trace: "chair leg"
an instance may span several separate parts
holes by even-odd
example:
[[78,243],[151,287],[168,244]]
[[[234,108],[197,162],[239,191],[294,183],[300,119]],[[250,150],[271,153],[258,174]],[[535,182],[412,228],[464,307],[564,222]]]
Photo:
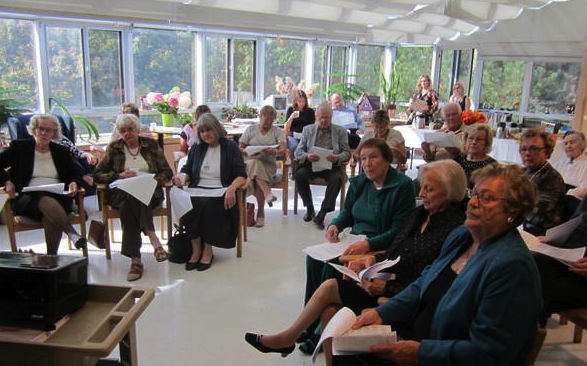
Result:
[[580,343],[582,342],[582,338],[583,328],[580,326],[576,324],[574,325],[574,329],[573,342],[576,343]]
[[297,214],[298,202],[298,192],[297,185],[294,180],[294,207],[293,209],[294,215]]

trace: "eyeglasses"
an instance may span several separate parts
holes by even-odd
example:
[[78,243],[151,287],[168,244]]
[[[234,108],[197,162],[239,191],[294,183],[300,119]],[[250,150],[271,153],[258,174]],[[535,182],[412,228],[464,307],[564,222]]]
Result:
[[519,153],[522,154],[528,152],[532,154],[534,154],[544,149],[545,149],[545,147],[541,147],[532,146],[528,147],[520,147],[519,149]]
[[484,191],[479,192],[475,190],[469,190],[468,193],[468,197],[470,200],[474,198],[472,197],[477,197],[477,198],[481,204],[486,205],[500,200],[507,201],[508,199],[506,198],[494,197],[490,192]]
[[40,133],[46,132],[47,133],[54,133],[55,131],[56,130],[52,128],[38,127],[35,129]]
[[470,141],[474,141],[479,143],[487,141],[486,140],[486,139],[481,137],[477,137],[477,138],[470,136],[466,138],[468,139],[466,140]]

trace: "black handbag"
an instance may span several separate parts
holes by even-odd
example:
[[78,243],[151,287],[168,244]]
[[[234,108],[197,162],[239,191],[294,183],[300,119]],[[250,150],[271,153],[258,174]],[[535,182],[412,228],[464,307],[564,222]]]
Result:
[[169,257],[168,258],[169,261],[175,263],[186,263],[190,258],[192,254],[192,247],[191,240],[185,231],[185,227],[174,224],[175,230],[174,235],[169,239],[167,244],[168,248]]

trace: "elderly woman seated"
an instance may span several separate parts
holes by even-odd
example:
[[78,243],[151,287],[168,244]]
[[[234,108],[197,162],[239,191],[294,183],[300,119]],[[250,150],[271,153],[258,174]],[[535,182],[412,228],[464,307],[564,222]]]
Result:
[[[491,164],[473,173],[474,186],[468,206],[464,226],[455,229],[447,238],[438,259],[424,270],[419,278],[398,294],[374,309],[367,310],[360,315],[353,326],[354,330],[370,324],[387,324],[397,331],[400,340],[396,343],[376,345],[370,348],[372,354],[357,356],[336,356],[334,364],[355,365],[373,364],[432,365],[442,364],[499,366],[510,365],[527,365],[527,359],[534,342],[541,304],[539,275],[531,254],[516,228],[533,209],[536,201],[534,188],[523,170],[515,165]],[[328,346],[326,354],[327,365],[332,361]]]
[[[271,106],[264,106],[259,113],[260,121],[258,125],[252,125],[247,128],[239,140],[239,146],[245,157],[247,175],[251,182],[252,188],[258,204],[258,209],[256,221],[256,227],[264,227],[264,201],[271,207],[276,198],[271,191],[271,187],[276,171],[276,156],[284,156],[286,149],[285,137],[282,131],[279,127],[273,125],[276,117],[276,110]],[[268,146],[262,150],[254,153],[248,154],[246,149],[249,146],[253,147]]]
[[247,341],[262,352],[274,352],[289,353],[293,348],[293,344],[307,327],[321,316],[323,321],[329,318],[332,308],[349,307],[358,314],[364,309],[376,306],[378,297],[383,296],[390,297],[396,295],[417,278],[423,269],[437,258],[445,239],[452,230],[463,223],[465,217],[461,204],[466,192],[466,179],[462,169],[455,161],[445,160],[421,165],[419,171],[421,185],[420,194],[423,204],[414,209],[384,255],[379,258],[369,256],[350,262],[349,266],[356,273],[382,259],[394,259],[400,256],[401,260],[391,269],[393,273],[392,279],[388,281],[379,279],[365,280],[358,285],[353,281],[329,279],[318,288],[294,323],[284,331],[270,336],[247,335]]
[[148,205],[146,205],[130,194],[117,188],[110,188],[106,193],[107,204],[120,211],[122,231],[122,248],[121,253],[131,259],[131,266],[127,276],[127,281],[135,281],[142,277],[144,267],[142,263],[140,249],[142,244],[141,231],[147,235],[154,250],[155,259],[159,262],[166,260],[168,256],[154,230],[152,210],[161,204],[164,196],[161,187],[167,181],[171,180],[173,174],[157,142],[153,139],[140,136],[140,125],[138,117],[132,114],[122,114],[117,117],[115,125],[116,130],[121,137],[108,145],[105,156],[98,165],[94,174],[95,180],[99,183],[110,183],[116,180],[131,178],[143,173],[154,174],[157,181],[157,186]]
[[472,188],[471,176],[472,172],[497,161],[487,154],[491,151],[493,139],[493,133],[488,125],[484,124],[475,124],[464,131],[464,153],[454,157],[454,160],[464,169],[468,182],[468,187]]
[[[0,153],[0,182],[11,199],[10,203],[14,214],[28,217],[42,222],[45,230],[45,240],[47,248],[47,254],[57,254],[63,232],[68,236],[78,249],[86,247],[86,239],[81,237],[70,224],[68,218],[68,213],[72,211],[73,197],[76,193],[81,182],[81,172],[74,163],[73,158],[67,148],[54,142],[62,139],[61,125],[54,115],[46,114],[40,114],[32,117],[28,129],[34,139],[13,140],[9,147]],[[51,184],[64,183],[69,195],[62,195],[41,191],[22,193],[23,187]]]
[[[365,141],[371,138],[379,138],[384,140],[388,145],[392,151],[393,155],[393,163],[397,165],[401,170],[405,170],[405,164],[407,160],[405,141],[401,133],[394,129],[390,128],[390,119],[386,110],[378,110],[374,112],[372,122],[373,126],[373,130],[367,130],[361,140],[361,141]],[[354,160],[358,160],[358,156],[353,156]]]
[[199,120],[197,131],[201,142],[190,149],[187,161],[181,171],[174,179],[174,183],[179,186],[187,185],[191,188],[200,188],[221,192],[219,196],[192,196],[191,200],[193,208],[182,219],[192,243],[192,256],[185,265],[185,269],[189,271],[193,270],[204,271],[211,267],[213,260],[213,253],[212,246],[223,248],[231,248],[235,246],[238,230],[239,220],[236,197],[236,190],[246,183],[246,171],[241,153],[235,142],[226,138],[226,132],[220,123],[212,113],[206,113]]

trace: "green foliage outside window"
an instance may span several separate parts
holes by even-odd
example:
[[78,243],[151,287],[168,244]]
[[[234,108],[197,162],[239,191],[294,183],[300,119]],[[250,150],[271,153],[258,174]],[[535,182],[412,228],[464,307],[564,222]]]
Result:
[[[398,73],[401,77],[399,91],[398,102],[407,102],[412,97],[416,90],[416,84],[422,74],[430,74],[431,70],[433,49],[430,47],[399,47],[397,50],[396,66]],[[432,85],[433,89],[437,90],[436,86]]]

